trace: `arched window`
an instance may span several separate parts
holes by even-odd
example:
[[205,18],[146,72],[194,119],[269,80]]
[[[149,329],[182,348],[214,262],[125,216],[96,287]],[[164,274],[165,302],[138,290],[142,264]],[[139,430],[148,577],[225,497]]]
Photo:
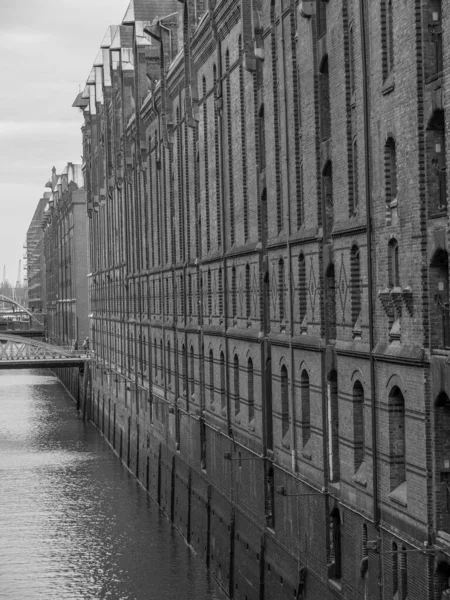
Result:
[[255,416],[254,397],[254,378],[253,363],[250,357],[247,364],[247,386],[248,394],[247,392],[248,406],[248,419],[249,425],[253,421]]
[[323,171],[322,180],[322,191],[323,189],[325,208],[324,225],[326,229],[326,236],[329,237],[332,232],[334,224],[334,208],[333,185],[333,174],[331,161],[328,161]]
[[239,377],[239,360],[237,354],[235,354],[234,357],[233,369],[234,387],[234,400],[235,416],[240,412],[240,400]]
[[195,392],[195,355],[193,346],[191,344],[190,351],[190,387],[189,394],[192,396]]
[[265,131],[265,124],[264,107],[264,103],[259,110],[258,121],[258,128],[259,150],[259,168],[261,172],[265,170],[266,166],[266,154]]
[[326,297],[328,316],[328,331],[330,339],[336,339],[336,296],[335,273],[334,265],[332,263],[327,270],[326,275]]
[[388,284],[390,288],[395,287],[400,287],[399,260],[399,253],[398,242],[394,238],[390,240],[388,247]]
[[218,300],[219,312],[219,316],[223,316],[223,302],[224,298],[223,297],[223,275],[222,268],[219,268],[218,273]]
[[386,142],[385,146],[384,155],[385,181],[385,192],[386,204],[390,207],[397,199],[397,171],[396,148],[395,140],[391,137],[389,137]]
[[281,415],[282,435],[283,439],[288,433],[289,429],[289,393],[288,374],[287,369],[284,364],[281,368]]
[[168,385],[171,386],[172,380],[172,375],[171,354],[171,345],[169,340],[167,343],[167,367]]
[[335,508],[330,517],[330,559],[329,574],[331,579],[339,580],[342,576],[342,559],[341,536],[341,522],[339,510]]
[[187,361],[187,357],[186,348],[184,344],[182,345],[181,366],[181,373],[182,393],[186,395],[187,381],[187,377],[186,373],[187,365],[186,366]]
[[365,431],[364,408],[364,391],[362,385],[359,381],[356,381],[353,387],[353,428],[354,450],[354,471],[356,472],[363,462],[365,454]]
[[247,262],[245,272],[246,285],[245,288],[246,297],[245,295],[246,303],[246,313],[247,319],[251,319],[251,287],[250,270],[250,266]]
[[193,293],[192,280],[192,276],[190,273],[188,276],[188,317],[192,317],[193,312],[192,308],[193,304]]
[[446,211],[447,207],[446,147],[445,122],[444,110],[437,110],[433,115],[427,126],[426,138],[427,148],[427,172],[428,202],[429,214],[434,214]]
[[166,284],[165,287],[166,288],[165,292],[166,300],[166,309],[165,307],[166,312],[165,316],[168,317],[170,313],[170,299],[169,284],[169,280],[170,279],[166,278],[165,283]]
[[183,275],[180,275],[180,295],[179,293],[180,308],[181,318],[184,319],[185,317],[184,310],[185,312],[185,299],[184,280]]
[[319,81],[320,83],[320,123],[321,141],[325,141],[331,138],[331,111],[330,102],[329,79],[329,65],[328,56],[325,56],[322,62],[320,69]]
[[440,248],[434,255],[430,265],[429,274],[430,302],[430,320],[431,344],[432,348],[446,348],[450,347],[450,313],[448,309],[449,297],[449,275],[448,254],[446,250]]
[[450,564],[447,562],[440,562],[437,567],[434,577],[434,593],[435,591],[434,600],[442,600],[443,596],[443,592],[449,589],[450,573]]
[[307,295],[306,272],[306,263],[305,258],[303,253],[299,255],[298,268],[298,284],[299,306],[299,318],[300,324],[302,324],[307,312]]
[[225,384],[225,361],[224,354],[222,351],[220,354],[220,390],[221,404],[221,408],[223,411],[226,407]]
[[403,395],[398,387],[394,387],[389,394],[389,412],[388,416],[389,426],[389,439],[390,445],[389,450],[390,472],[390,489],[393,491],[406,481],[406,454],[405,431],[405,404]]
[[[144,334],[143,341],[142,353],[143,365],[143,370],[146,375],[147,373],[148,366],[147,355],[147,344],[146,337]],[[116,346],[115,348],[116,341],[114,336],[113,340],[114,346],[114,355],[116,352]]]
[[301,392],[301,408],[302,430],[302,441],[304,447],[309,440],[311,435],[311,416],[310,393],[310,381],[309,376],[306,370],[303,370],[301,374],[300,390]]
[[210,349],[209,354],[209,375],[210,397],[210,405],[214,405],[214,360],[213,351],[214,350]]
[[208,292],[207,290],[208,296],[208,315],[211,316],[212,314],[212,286],[211,271],[212,270],[208,269],[207,276],[207,282]]
[[280,258],[278,264],[278,284],[279,306],[279,315],[280,321],[284,321],[286,317],[285,312],[285,275],[284,262],[282,258]]
[[329,459],[330,479],[333,483],[339,481],[340,477],[340,458],[339,435],[339,411],[338,382],[337,373],[334,369],[330,374],[328,381],[328,403],[329,425],[328,437],[329,453]]
[[260,232],[262,240],[267,240],[268,236],[268,217],[267,194],[267,190],[268,189],[264,188],[261,195],[261,223]]
[[234,265],[232,268],[232,281],[231,285],[232,303],[232,317],[236,318],[237,314],[237,287],[236,272],[236,268]]
[[361,284],[360,261],[360,250],[355,244],[351,249],[350,261],[351,265],[351,314],[352,324],[354,326],[361,312]]

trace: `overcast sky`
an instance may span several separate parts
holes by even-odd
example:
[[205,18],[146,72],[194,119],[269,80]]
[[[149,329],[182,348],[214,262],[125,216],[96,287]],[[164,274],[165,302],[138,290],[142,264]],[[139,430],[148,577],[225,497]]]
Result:
[[71,106],[79,90],[79,85],[84,85],[108,25],[121,23],[130,0],[2,0],[0,26],[0,71],[2,80],[0,88],[0,281],[5,264],[9,280],[16,282],[18,262],[24,252],[22,246],[37,203],[43,192],[54,164],[59,172],[68,161],[81,162],[81,113]]

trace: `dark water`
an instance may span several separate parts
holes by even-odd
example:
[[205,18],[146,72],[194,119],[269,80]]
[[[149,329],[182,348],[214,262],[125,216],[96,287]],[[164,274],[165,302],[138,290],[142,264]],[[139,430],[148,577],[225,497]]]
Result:
[[73,403],[56,378],[45,371],[0,371],[0,599],[17,600],[53,599],[176,600],[224,600],[225,596],[200,562],[136,481],[121,464],[94,427],[81,421],[77,416]]

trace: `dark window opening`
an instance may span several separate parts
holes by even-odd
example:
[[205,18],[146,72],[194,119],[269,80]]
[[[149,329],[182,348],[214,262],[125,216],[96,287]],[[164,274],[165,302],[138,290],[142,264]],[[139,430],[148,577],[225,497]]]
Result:
[[334,265],[330,265],[327,271],[326,276],[326,299],[327,309],[328,331],[328,337],[332,340],[336,339],[337,332],[336,329],[336,295],[335,272]]
[[406,457],[405,453],[406,449],[405,436],[405,405],[404,398],[398,387],[394,387],[389,395],[389,412],[388,416],[389,426],[389,438],[390,446],[389,450],[390,470],[390,488],[392,492],[399,486],[406,481]]
[[320,121],[321,141],[327,141],[331,136],[331,115],[329,73],[329,66],[328,55],[323,60],[320,70],[319,78],[320,88]]
[[322,179],[322,188],[324,197],[325,211],[325,236],[328,238],[332,232],[334,224],[334,210],[333,187],[333,181],[332,164],[330,160],[324,168]]
[[365,430],[364,407],[364,391],[361,383],[358,380],[353,387],[353,427],[354,449],[354,471],[356,472],[363,462],[365,454]]
[[289,430],[289,393],[288,374],[286,366],[283,365],[281,369],[281,415],[282,433],[282,437],[285,437]]
[[317,25],[317,34],[319,38],[324,35],[327,31],[327,21],[326,8],[327,0],[316,0]]
[[341,522],[339,510],[335,508],[330,517],[330,552],[329,575],[330,579],[340,580],[342,576],[342,560],[341,537]]
[[396,287],[400,287],[399,259],[399,248],[397,240],[393,238],[390,241],[388,245],[388,284],[390,288]]
[[252,359],[248,359],[247,371],[247,375],[248,381],[247,379],[248,399],[248,420],[250,424],[255,418],[254,393],[254,375],[253,364]]
[[311,416],[310,393],[310,383],[309,376],[306,370],[303,370],[301,374],[301,407],[302,429],[302,442],[304,447],[311,437]]
[[237,354],[234,357],[234,365],[233,369],[234,375],[234,403],[235,415],[238,415],[240,411],[240,400],[239,377],[239,360]]
[[428,0],[428,42],[425,47],[426,75],[428,77],[440,74],[443,69],[443,40],[442,17],[442,0]]
[[397,172],[396,149],[396,144],[394,139],[391,137],[386,141],[385,148],[385,191],[386,203],[390,206],[393,202],[397,200]]
[[450,313],[449,290],[449,275],[448,252],[442,249],[437,251],[434,255],[430,265],[429,275],[430,291],[430,321],[431,343],[431,348],[446,348],[450,347]]
[[444,111],[439,110],[434,113],[432,118],[428,124],[426,135],[427,155],[427,170],[428,204],[430,214],[439,213],[447,209],[447,188],[446,165],[446,146],[445,123],[445,116]]
[[329,453],[329,459],[330,481],[335,482],[339,481],[340,477],[340,459],[339,436],[339,415],[338,382],[337,373],[334,369],[330,375],[328,381],[328,403],[329,425],[328,437]]

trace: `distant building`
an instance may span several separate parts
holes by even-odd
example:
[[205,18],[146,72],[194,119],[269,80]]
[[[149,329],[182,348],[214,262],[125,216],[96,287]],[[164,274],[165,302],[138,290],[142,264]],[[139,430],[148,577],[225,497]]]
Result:
[[27,232],[26,239],[27,274],[28,284],[28,303],[31,311],[46,312],[46,282],[45,259],[43,248],[43,230],[42,228],[45,208],[50,194],[46,192],[43,197],[39,201],[32,220]]
[[44,215],[43,242],[46,270],[47,336],[51,342],[69,346],[76,339],[81,346],[82,340],[89,335],[88,316],[87,225],[86,198],[83,182],[82,166],[78,164],[69,163],[59,176],[53,168],[50,182],[52,191],[47,195]]
[[162,507],[232,597],[242,600],[382,599],[439,600],[450,584],[450,330],[448,188],[450,105],[450,12],[444,0],[303,0],[134,1],[120,25],[109,29],[76,106],[84,109],[83,148],[89,222],[93,418],[127,464]]

